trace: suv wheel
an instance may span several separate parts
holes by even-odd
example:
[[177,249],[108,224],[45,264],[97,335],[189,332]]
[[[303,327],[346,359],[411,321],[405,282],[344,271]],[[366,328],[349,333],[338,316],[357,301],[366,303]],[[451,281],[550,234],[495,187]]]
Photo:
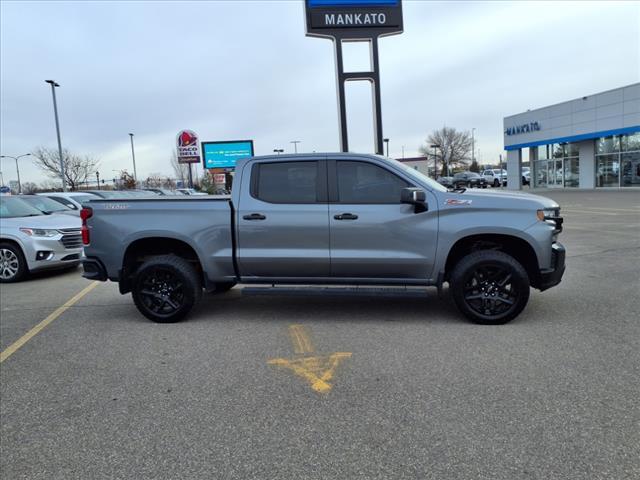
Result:
[[530,288],[528,275],[522,265],[512,257],[506,253],[494,250],[482,250],[471,253],[460,260],[451,273],[450,282],[451,290],[454,301],[459,310],[475,323],[490,325],[504,324],[516,317],[524,308],[528,301]]
[[202,293],[202,288],[199,276],[192,264],[180,257],[173,255],[165,255],[151,258],[143,263],[136,272],[133,283],[132,294],[135,305],[142,314],[151,320],[158,323],[171,323],[180,321],[188,314],[201,297]]
[[500,186],[500,181],[498,179],[494,179],[493,185],[495,189],[496,188]]
[[0,283],[6,283],[17,282],[23,279],[26,275],[28,271],[26,261],[20,247],[8,242],[2,242],[0,245]]

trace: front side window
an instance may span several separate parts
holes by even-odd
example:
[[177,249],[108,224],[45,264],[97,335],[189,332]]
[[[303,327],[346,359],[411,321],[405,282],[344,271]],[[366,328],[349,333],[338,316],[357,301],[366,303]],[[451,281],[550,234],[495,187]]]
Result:
[[266,163],[259,164],[252,170],[252,175],[256,176],[253,180],[252,190],[253,196],[263,201],[271,203],[316,203],[318,199],[318,163],[311,161],[298,162]]
[[407,182],[389,171],[374,164],[354,161],[337,161],[337,170],[338,197],[340,203],[367,204],[400,204],[401,190],[410,186]]

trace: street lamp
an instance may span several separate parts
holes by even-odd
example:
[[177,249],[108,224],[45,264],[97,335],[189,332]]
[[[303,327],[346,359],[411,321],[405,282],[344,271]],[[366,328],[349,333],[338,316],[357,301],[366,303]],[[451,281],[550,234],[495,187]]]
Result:
[[56,87],[60,87],[60,85],[53,80],[45,80],[45,82],[50,84],[51,86],[53,101],[55,120],[57,137],[59,154],[60,169],[62,184],[63,191],[67,191],[65,176],[64,162],[63,157],[61,142],[60,130],[59,123],[55,90]]
[[297,140],[289,142],[293,144],[294,144],[294,152],[297,154],[298,153],[297,148],[297,144],[302,142],[300,141]]
[[22,193],[21,188],[20,174],[19,171],[18,159],[27,156],[31,156],[31,153],[27,153],[25,154],[17,156],[19,157],[8,156],[2,155],[4,156],[0,156],[0,158],[11,158],[15,160],[18,180],[18,193],[20,194]]
[[131,147],[133,163],[134,175],[134,179],[137,184],[137,175],[135,157],[134,144],[133,139],[134,135],[133,133],[129,133],[131,143]]
[[475,159],[475,144],[474,133],[476,128],[472,128],[472,165]]
[[278,154],[279,155],[284,152],[284,149],[274,149],[273,152]]
[[389,157],[389,138],[384,138],[383,140],[386,145],[386,156]]
[[438,144],[432,144],[430,145],[434,150],[434,154],[433,152],[434,160],[434,179],[438,180],[437,179],[437,163],[436,148],[438,148],[441,146]]

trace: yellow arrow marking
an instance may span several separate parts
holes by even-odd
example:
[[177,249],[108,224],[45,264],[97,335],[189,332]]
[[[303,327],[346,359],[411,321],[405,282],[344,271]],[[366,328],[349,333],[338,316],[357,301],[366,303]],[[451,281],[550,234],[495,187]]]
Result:
[[[303,378],[308,382],[313,390],[320,393],[326,393],[331,390],[332,386],[329,382],[333,377],[335,371],[338,365],[343,359],[351,357],[351,352],[337,352],[327,356],[322,356],[302,357],[294,359],[290,359],[278,358],[269,360],[268,364],[280,366],[291,369],[294,373]],[[289,330],[289,334],[296,354],[302,355],[315,352],[307,328],[302,325],[290,325]]]

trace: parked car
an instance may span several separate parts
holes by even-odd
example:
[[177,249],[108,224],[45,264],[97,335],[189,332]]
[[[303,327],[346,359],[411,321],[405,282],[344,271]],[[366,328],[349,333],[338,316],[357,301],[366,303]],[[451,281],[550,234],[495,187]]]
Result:
[[75,216],[55,213],[47,215],[31,205],[19,196],[0,197],[0,282],[4,283],[20,281],[30,272],[47,269],[66,268],[78,265],[82,258],[81,220]]
[[192,188],[179,188],[175,190],[178,191],[185,195],[206,195],[208,194],[204,192],[200,192]]
[[565,249],[556,241],[563,227],[558,204],[552,199],[518,192],[490,192],[452,191],[400,162],[379,156],[342,153],[338,154],[307,154],[254,157],[238,161],[231,199],[213,196],[197,198],[158,197],[134,201],[108,199],[92,201],[82,212],[85,249],[84,276],[89,279],[118,281],[121,294],[131,292],[135,305],[144,316],[158,323],[174,322],[183,319],[200,299],[202,291],[225,292],[238,282],[257,284],[358,284],[443,286],[446,281],[458,309],[475,323],[500,324],[515,318],[525,307],[531,287],[544,290],[560,283],[565,267]]
[[494,187],[498,187],[506,184],[506,170],[496,169],[488,169],[483,171],[481,176],[486,180],[487,184]]
[[47,197],[62,204],[63,205],[77,212],[78,216],[82,207],[82,203],[99,197],[93,194],[85,192],[46,192],[44,193],[39,193],[36,195]]
[[16,198],[20,198],[43,213],[48,215],[56,213],[79,216],[79,210],[74,210],[60,203],[45,196],[31,195],[20,195]]
[[453,179],[454,186],[457,188],[463,187],[468,188],[478,187],[479,188],[487,188],[487,180],[477,173],[468,171],[465,171],[454,174]]
[[453,177],[446,176],[442,176],[437,178],[437,182],[446,187],[447,188],[454,188],[453,179]]
[[530,168],[528,167],[522,167],[521,171],[522,175],[522,185],[530,185]]
[[147,188],[142,190],[153,193],[158,195],[167,196],[181,195],[182,194],[173,190],[162,188]]
[[142,190],[136,190],[132,189],[130,190],[91,190],[85,191],[101,198],[111,198],[115,199],[134,198],[141,198],[157,196],[157,194],[150,192]]

